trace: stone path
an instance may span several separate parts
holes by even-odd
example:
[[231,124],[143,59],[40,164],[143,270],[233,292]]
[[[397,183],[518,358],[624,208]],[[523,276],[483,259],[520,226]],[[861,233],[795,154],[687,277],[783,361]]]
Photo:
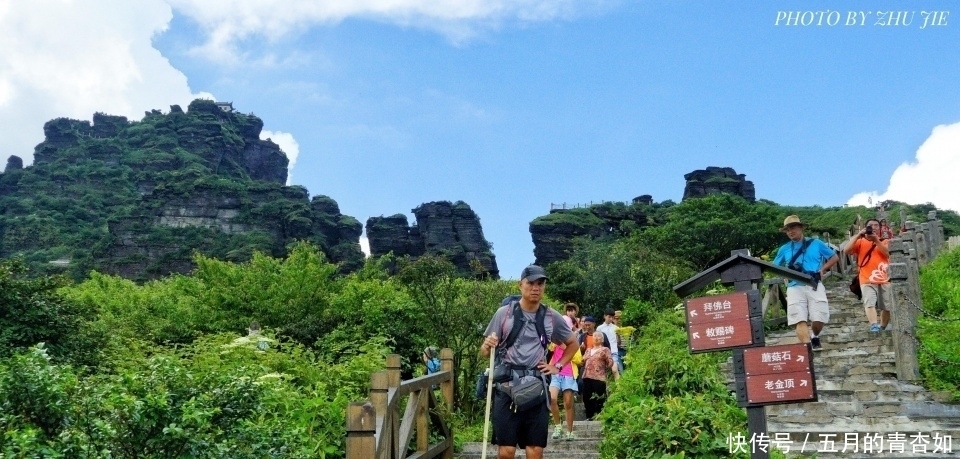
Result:
[[[544,459],[600,459],[599,444],[602,437],[600,421],[585,421],[582,403],[576,402],[574,431],[578,438],[573,441],[548,439],[548,444],[544,451]],[[463,450],[457,457],[461,459],[479,459],[481,455],[482,442],[465,443]],[[487,451],[487,458],[492,459],[496,458],[497,445],[489,445]],[[518,449],[516,458],[526,458],[526,453]],[[550,430],[551,434],[553,430],[552,424]]]
[[[805,454],[814,455],[818,458],[931,458],[960,457],[960,405],[943,402],[948,396],[929,392],[919,385],[897,381],[892,332],[869,333],[862,306],[848,290],[845,283],[827,285],[831,308],[831,321],[821,335],[823,350],[813,354],[819,402],[772,405],[766,407],[768,429],[771,434],[788,434],[792,442],[789,456],[795,456],[802,446]],[[766,345],[786,344],[798,342],[792,329],[767,333]],[[936,447],[934,435],[939,435],[942,447],[948,435],[951,444],[956,440],[952,453],[933,453]],[[864,451],[865,435],[881,439],[882,443],[874,443],[871,451]],[[732,384],[731,363],[723,365]],[[842,452],[846,442],[847,450]]]
[[[927,459],[960,457],[960,405],[946,402],[946,394],[931,393],[919,385],[897,381],[892,332],[869,333],[862,306],[848,291],[845,283],[828,284],[828,293],[831,303],[831,322],[821,335],[823,350],[815,353],[814,362],[819,402],[772,405],[765,407],[770,435],[780,434],[790,439],[788,457],[845,458],[902,458]],[[547,459],[599,459],[598,446],[602,435],[600,422],[577,420],[574,427],[580,439],[574,441],[550,440],[544,454]],[[767,334],[766,345],[797,343],[793,330],[778,330]],[[462,459],[480,459],[481,443],[467,443],[458,457]],[[733,379],[732,364],[730,360],[723,366],[732,389]],[[881,441],[872,443],[872,450],[864,450],[866,435]],[[488,458],[496,458],[496,446],[488,447]],[[933,452],[938,446],[943,449],[949,445],[951,452]],[[578,406],[578,419],[583,419],[582,406]],[[524,452],[518,451],[517,458],[525,458]]]

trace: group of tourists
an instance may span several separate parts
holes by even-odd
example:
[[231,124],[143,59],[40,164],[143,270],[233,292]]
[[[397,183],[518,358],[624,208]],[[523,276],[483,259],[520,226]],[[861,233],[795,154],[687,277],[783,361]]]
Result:
[[[830,316],[829,306],[822,280],[839,260],[838,254],[822,240],[804,236],[805,225],[796,214],[785,218],[782,229],[790,240],[779,248],[773,264],[811,275],[813,283],[807,284],[794,280],[788,281],[787,296],[787,313],[788,325],[796,327],[796,333],[800,343],[810,343],[814,351],[823,350],[820,335]],[[846,242],[842,245],[844,254],[854,256],[857,261],[857,280],[862,291],[861,298],[870,333],[878,333],[886,329],[890,320],[891,299],[888,268],[889,264],[888,241],[892,234],[885,221],[872,218],[867,220],[863,228],[857,228]]]
[[[518,447],[526,450],[526,456],[531,459],[541,459],[548,439],[548,406],[552,411],[555,428],[553,438],[576,439],[573,429],[573,397],[576,392],[581,392],[589,418],[601,410],[605,397],[608,371],[618,378],[622,367],[617,350],[612,345],[617,342],[615,310],[604,311],[604,324],[597,328],[592,317],[578,317],[578,306],[572,303],[566,305],[563,314],[541,304],[548,276],[542,267],[532,264],[522,271],[519,282],[520,296],[511,298],[497,310],[487,327],[480,348],[480,356],[486,358],[496,352],[495,386],[493,390],[492,413],[494,436],[498,445],[498,458],[513,458]],[[541,388],[539,401],[528,405],[524,399],[529,387]],[[558,400],[563,395],[567,430],[564,435],[560,422]]]
[[[486,328],[479,352],[481,357],[488,358],[495,352],[494,386],[492,404],[493,429],[500,459],[514,458],[517,448],[525,449],[528,459],[541,459],[548,439],[550,409],[555,426],[552,438],[576,439],[573,427],[573,398],[577,392],[583,397],[587,418],[592,418],[602,409],[608,373],[618,378],[623,369],[621,340],[617,331],[620,313],[611,309],[604,311],[604,323],[597,327],[593,316],[579,317],[577,304],[567,303],[563,314],[541,304],[548,278],[543,268],[532,264],[522,271],[519,282],[520,295],[506,298]],[[794,327],[800,343],[809,343],[814,351],[822,350],[821,334],[830,317],[829,303],[822,280],[840,259],[833,248],[821,240],[803,235],[807,225],[796,215],[787,216],[780,229],[790,239],[778,249],[773,263],[809,275],[813,282],[789,281],[786,295],[788,324]],[[889,261],[888,240],[892,234],[883,221],[871,219],[843,245],[843,253],[856,256],[858,263],[858,278],[863,292],[862,299],[870,332],[879,333],[890,321]],[[565,410],[566,434],[560,422],[559,399],[562,394]]]
[[[567,303],[562,318],[577,337],[578,348],[571,362],[561,367],[559,375],[550,378],[550,407],[554,424],[553,439],[576,440],[573,423],[575,414],[574,405],[574,398],[577,393],[582,397],[587,418],[591,419],[601,411],[606,397],[606,387],[607,373],[611,371],[614,378],[618,378],[623,369],[619,352],[611,346],[618,343],[619,336],[617,332],[621,315],[619,311],[609,309],[604,312],[604,324],[595,329],[595,319],[590,316],[578,317],[579,307],[574,303]],[[564,348],[551,343],[547,348],[551,363],[556,365]],[[563,432],[560,420],[559,399],[562,393],[567,433]]]

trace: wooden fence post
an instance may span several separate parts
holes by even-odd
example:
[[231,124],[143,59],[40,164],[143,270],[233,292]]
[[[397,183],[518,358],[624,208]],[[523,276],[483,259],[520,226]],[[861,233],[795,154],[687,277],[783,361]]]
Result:
[[[440,351],[441,367],[441,371],[450,371],[450,379],[442,382],[440,386],[442,396],[446,404],[446,408],[452,412],[454,405],[454,385],[456,381],[456,375],[454,372],[453,350],[449,348],[445,348]],[[441,457],[444,459],[453,459],[454,450],[452,446],[444,451]],[[450,438],[453,438],[453,429],[451,424],[450,429]]]
[[912,295],[916,292],[911,285],[914,281],[911,266],[911,260],[907,259],[904,241],[896,238],[889,241],[890,259],[888,270],[890,281],[891,295],[893,302],[891,313],[893,324],[893,337],[895,352],[895,362],[898,380],[907,381],[913,381],[919,379],[916,343],[914,337],[916,322],[916,310],[909,302],[913,300]]
[[[401,357],[397,354],[389,354],[386,359],[386,370],[389,388],[396,390],[399,388],[402,381],[401,376]],[[389,429],[392,438],[390,450],[397,454],[400,448],[406,449],[407,445],[398,445],[399,437],[400,423],[401,419],[398,413],[390,412],[390,422],[384,424],[384,429]]]
[[[371,378],[370,401],[375,411],[376,421],[376,425],[383,427],[377,438],[377,455],[381,449],[380,445],[386,443],[386,450],[390,452],[394,437],[392,432],[384,422],[384,419],[390,419],[391,415],[387,410],[389,387],[389,380],[387,371],[382,371],[371,374]],[[372,458],[380,459],[378,455],[372,456]]]
[[376,415],[373,405],[369,402],[354,402],[349,404],[347,408],[346,449],[346,459],[369,459],[375,457],[376,443],[375,435],[376,423],[375,425]]

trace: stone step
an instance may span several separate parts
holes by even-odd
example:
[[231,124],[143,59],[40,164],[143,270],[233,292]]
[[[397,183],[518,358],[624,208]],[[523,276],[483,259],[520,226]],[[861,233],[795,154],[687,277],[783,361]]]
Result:
[[766,406],[767,417],[778,422],[810,422],[818,426],[825,419],[846,416],[854,416],[861,417],[869,422],[873,422],[871,418],[881,418],[886,419],[892,416],[908,416],[915,420],[935,419],[944,423],[960,425],[960,406],[944,404],[939,402],[927,400],[913,401],[866,401],[853,400],[842,402],[826,401]]
[[[814,353],[814,365],[817,381],[818,402],[766,406],[767,429],[771,435],[784,435],[796,442],[788,457],[844,458],[909,457],[925,458],[960,457],[960,450],[952,451],[952,438],[960,438],[960,405],[942,402],[951,399],[949,394],[927,392],[922,386],[898,381],[896,377],[896,357],[893,346],[893,332],[870,333],[862,306],[847,290],[846,282],[828,286],[828,295],[831,307],[831,321],[820,335],[823,349]],[[904,433],[906,439],[919,434],[949,436],[951,451],[934,453],[932,445],[925,454],[922,450],[914,452],[908,440],[903,451],[862,451],[863,443],[861,439],[858,452],[832,452],[819,443],[821,436],[833,435],[837,445],[842,449],[844,436],[850,432],[862,438],[867,433],[887,437]],[[793,328],[780,328],[766,333],[766,345],[789,344],[798,342]],[[806,438],[812,440],[814,447],[797,456],[798,448]],[[728,383],[732,383],[732,358],[722,365],[728,376]]]
[[[592,459],[599,458],[599,443],[602,437],[602,423],[598,421],[574,421],[574,433],[579,437],[575,440],[556,439],[548,438],[547,446],[544,450],[544,456],[553,459]],[[482,447],[482,442],[463,443],[462,451],[456,456],[463,459],[480,458]],[[489,458],[496,458],[497,445],[488,445],[487,454]],[[522,450],[517,450],[517,458],[526,457]],[[553,433],[553,424],[549,428],[549,434]]]
[[870,402],[892,402],[915,401],[933,401],[931,395],[924,391],[916,392],[871,391],[828,390],[821,390],[818,386],[818,398],[820,402],[849,402],[853,401]]
[[818,365],[816,358],[814,361],[814,372],[818,378],[829,379],[836,377],[861,376],[870,376],[874,377],[878,374],[896,376],[896,366],[894,362],[864,362],[853,364],[836,363],[831,365]]
[[[585,439],[579,438],[574,440],[556,439],[549,438],[545,451],[583,452],[597,452],[597,448],[599,443],[600,438]],[[481,452],[482,443],[477,442],[473,443],[464,443],[462,453],[468,453]],[[497,448],[493,445],[488,445],[488,452],[491,448]]]

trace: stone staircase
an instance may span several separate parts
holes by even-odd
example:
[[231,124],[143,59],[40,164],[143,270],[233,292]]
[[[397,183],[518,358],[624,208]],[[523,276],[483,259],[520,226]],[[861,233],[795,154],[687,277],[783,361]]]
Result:
[[[600,459],[599,443],[602,438],[602,422],[584,420],[585,416],[582,402],[576,401],[574,431],[577,436],[575,440],[554,439],[548,438],[547,446],[544,450],[544,459]],[[482,442],[464,443],[463,450],[456,456],[461,459],[481,459]],[[487,452],[487,459],[495,459],[497,455],[497,445],[488,445]],[[526,458],[525,451],[518,448],[516,458]],[[551,424],[549,433],[553,433],[553,425]],[[563,409],[561,404],[561,421],[563,416]]]
[[[772,405],[766,406],[767,427],[772,437],[777,434],[788,435],[792,441],[788,456],[795,457],[803,448],[803,456],[814,456],[818,458],[933,458],[960,457],[960,405],[945,403],[947,395],[928,392],[920,385],[897,381],[892,332],[869,333],[862,306],[848,290],[845,282],[827,285],[831,309],[831,322],[821,334],[823,350],[813,353],[818,402]],[[798,343],[794,330],[779,330],[766,335],[766,345]],[[953,452],[935,452],[934,435],[949,436]],[[872,451],[864,451],[864,436],[882,438],[882,444],[874,444]],[[732,359],[723,368],[733,385]],[[928,445],[925,453],[917,433],[925,434]],[[852,442],[855,433],[858,449],[854,453]],[[851,443],[843,450],[848,435]]]

